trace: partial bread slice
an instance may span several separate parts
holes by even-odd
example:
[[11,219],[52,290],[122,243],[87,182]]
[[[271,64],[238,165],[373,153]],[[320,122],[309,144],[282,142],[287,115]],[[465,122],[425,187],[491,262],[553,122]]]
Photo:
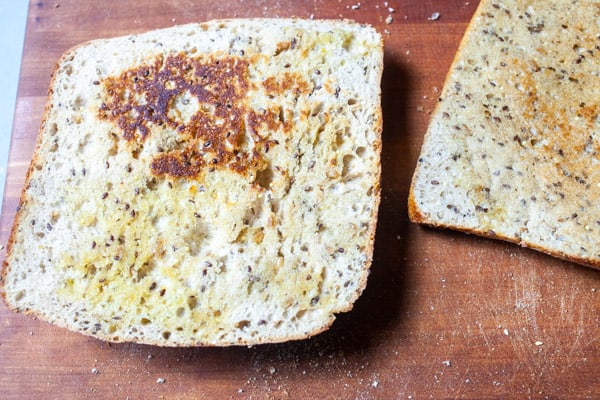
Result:
[[415,222],[503,239],[562,258],[594,267],[600,267],[600,79],[598,5],[592,2],[522,2],[514,0],[496,1],[483,0],[470,23],[446,80],[439,104],[432,117],[413,178],[409,199],[409,217]]
[[371,27],[347,21],[326,21],[291,19],[238,19],[179,26],[137,35],[88,42],[64,53],[54,73],[37,146],[10,239],[3,275],[3,296],[10,307],[67,328],[110,341],[127,341],[168,346],[246,345],[306,338],[330,327],[336,313],[348,311],[364,289],[371,264],[379,198],[381,131],[380,83],[383,66],[382,37]]

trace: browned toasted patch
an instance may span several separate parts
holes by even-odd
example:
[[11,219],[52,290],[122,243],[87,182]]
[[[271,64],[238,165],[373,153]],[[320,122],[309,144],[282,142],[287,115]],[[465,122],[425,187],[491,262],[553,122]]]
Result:
[[[285,121],[282,111],[276,107],[257,111],[251,109],[247,103],[248,91],[254,87],[247,76],[250,59],[226,55],[205,57],[190,57],[183,53],[159,57],[148,63],[128,70],[118,76],[106,78],[103,83],[105,99],[98,112],[100,119],[112,121],[120,130],[121,138],[131,143],[143,144],[147,137],[167,129],[177,132],[177,147],[166,149],[153,157],[150,166],[152,174],[191,178],[198,177],[203,170],[213,171],[220,168],[226,168],[241,174],[260,169],[264,162],[264,155],[277,141],[270,138],[269,132],[281,129],[288,131],[291,127],[291,121]],[[272,97],[289,91],[298,96],[309,93],[309,85],[298,76],[288,72],[276,77],[267,77],[262,85],[267,94]],[[182,104],[194,111],[188,116],[183,116],[177,106]],[[248,143],[249,136],[252,144]]]

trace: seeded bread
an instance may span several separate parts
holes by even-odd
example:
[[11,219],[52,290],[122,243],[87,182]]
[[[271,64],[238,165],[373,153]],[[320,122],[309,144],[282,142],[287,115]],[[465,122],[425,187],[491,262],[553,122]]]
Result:
[[598,40],[600,29],[597,23],[598,5],[590,1],[526,2],[511,0],[492,1],[484,0],[480,4],[467,30],[446,80],[439,104],[432,117],[413,178],[408,204],[410,217],[415,222],[502,239],[585,265],[600,268],[600,140],[599,131],[600,69]]
[[238,19],[185,25],[130,36],[87,42],[64,53],[55,70],[37,144],[8,246],[2,279],[4,300],[12,309],[34,315],[62,327],[113,342],[135,342],[167,346],[248,345],[305,338],[328,329],[337,313],[349,311],[366,284],[372,257],[379,199],[381,131],[380,83],[383,65],[382,37],[371,27],[347,21],[325,21],[293,19]]

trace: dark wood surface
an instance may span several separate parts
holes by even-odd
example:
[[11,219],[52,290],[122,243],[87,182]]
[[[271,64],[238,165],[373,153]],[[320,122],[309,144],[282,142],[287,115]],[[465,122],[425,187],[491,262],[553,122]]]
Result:
[[457,47],[478,1],[446,0],[347,1],[343,0],[286,1],[98,0],[33,0],[30,5],[1,224],[0,243],[6,242],[36,138],[52,67],[63,51],[82,41],[209,19],[227,17],[280,17],[349,18],[373,24],[385,37],[385,70],[382,83],[384,116],[382,199],[372,271],[367,288],[351,312],[339,316],[331,330],[306,341],[252,347],[176,349],[127,344],[107,344],[12,312],[0,304],[0,399],[108,398],[128,399],[286,399],[561,398],[597,398],[600,394],[598,370],[600,363],[600,272],[565,262],[502,242],[417,226],[408,222],[406,204],[409,184],[432,109]]

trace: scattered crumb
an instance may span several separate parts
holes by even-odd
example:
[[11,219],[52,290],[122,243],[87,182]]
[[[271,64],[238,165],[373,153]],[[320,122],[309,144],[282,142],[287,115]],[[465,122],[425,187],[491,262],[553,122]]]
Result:
[[244,393],[244,389],[243,388],[239,388],[237,392],[240,394]]
[[503,333],[505,336],[509,336],[509,330],[505,328],[503,331]]
[[387,35],[390,35],[391,33],[388,29],[384,29],[384,33]]
[[156,383],[161,384],[165,383],[166,381],[166,379],[162,377],[158,378],[157,377]]
[[439,12],[434,12],[428,19],[428,20],[433,21],[439,20],[441,15],[440,14]]
[[386,24],[391,24],[393,22],[393,18],[391,14],[387,16],[386,21],[385,19]]
[[273,366],[272,365],[269,369],[269,373],[271,374],[275,374],[276,370],[277,371],[275,367]]
[[3,250],[4,249],[4,245],[0,245],[0,250]]
[[542,346],[544,343],[541,341],[535,341],[534,345],[535,344],[537,346]]
[[93,374],[97,374],[95,375],[99,374],[99,370],[98,369],[94,367],[94,368],[91,369],[91,373]]
[[376,380],[372,382],[371,386],[375,388],[377,388],[379,386],[379,382]]
[[30,331],[29,334],[31,336],[33,336],[33,331]]
[[350,7],[352,10],[356,10],[360,9],[361,5],[360,1],[359,3],[352,5]]
[[450,360],[445,360],[441,362],[443,363],[442,364],[448,367],[450,367],[452,365]]
[[391,7],[388,8],[389,13],[395,13],[395,9]]

